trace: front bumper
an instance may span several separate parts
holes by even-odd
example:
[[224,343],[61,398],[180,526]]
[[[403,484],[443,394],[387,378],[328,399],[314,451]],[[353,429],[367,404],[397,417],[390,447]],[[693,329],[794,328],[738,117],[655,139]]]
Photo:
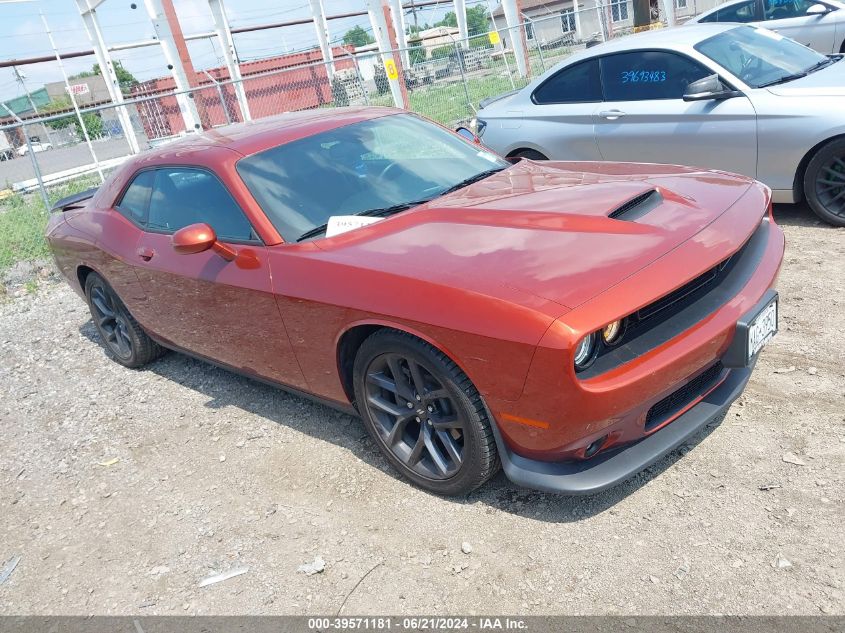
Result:
[[571,495],[588,495],[600,492],[619,484],[641,471],[678,447],[728,410],[731,404],[740,396],[746,385],[756,362],[756,357],[750,366],[727,370],[727,377],[695,405],[658,431],[633,444],[603,453],[589,460],[566,462],[545,462],[526,458],[516,454],[507,447],[494,423],[493,428],[504,470],[508,478],[515,484],[534,489]]

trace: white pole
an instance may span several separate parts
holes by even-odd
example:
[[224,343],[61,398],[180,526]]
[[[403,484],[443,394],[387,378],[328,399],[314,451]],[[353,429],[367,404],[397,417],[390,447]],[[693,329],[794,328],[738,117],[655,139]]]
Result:
[[468,30],[466,9],[465,0],[454,0],[454,6],[459,34],[460,43],[461,47],[465,49],[469,48],[468,36]]
[[96,166],[97,173],[103,183],[105,179],[102,169],[97,157],[79,108],[60,55],[55,43],[53,36],[43,12],[38,10],[47,35],[56,57],[57,63],[62,75],[63,79],[86,143]]
[[125,106],[121,89],[94,9],[91,5],[89,0],[76,0],[78,9],[85,25],[86,31],[95,51],[99,66],[112,102],[117,106],[116,111],[131,152],[135,155],[141,151],[128,110]]
[[239,66],[239,60],[233,39],[225,9],[222,0],[208,0],[213,17],[216,30],[230,78],[233,82],[236,96],[244,121],[252,120],[248,100]]
[[390,0],[390,8],[394,26],[394,29],[396,33],[403,65],[404,69],[410,69],[410,56],[409,54],[404,13],[402,6],[402,0]]
[[516,0],[502,0],[501,5],[503,9],[506,20],[511,47],[514,53],[517,67],[518,74],[522,77],[527,77],[527,62],[524,49],[519,31],[520,25],[519,17],[516,4]]
[[161,0],[143,0],[157,36],[160,41],[167,65],[171,71],[177,89],[176,100],[187,132],[194,132],[203,130],[194,100],[187,94],[190,89],[188,78],[179,56],[174,37],[165,13]]
[[328,26],[323,5],[322,0],[310,0],[313,22],[315,27],[318,40],[322,53],[323,59],[326,64],[327,73],[330,80],[334,77],[335,69],[329,38]]
[[663,2],[664,10],[666,14],[667,24],[670,28],[671,27],[675,26],[676,22],[675,9],[674,0],[662,0]]
[[[382,62],[385,66],[392,65],[395,69],[394,54],[391,48],[390,40],[388,34],[382,0],[367,0],[368,12],[373,31],[382,58]],[[400,108],[404,108],[404,103],[400,84],[398,78],[393,78],[388,75],[389,84],[395,107]]]

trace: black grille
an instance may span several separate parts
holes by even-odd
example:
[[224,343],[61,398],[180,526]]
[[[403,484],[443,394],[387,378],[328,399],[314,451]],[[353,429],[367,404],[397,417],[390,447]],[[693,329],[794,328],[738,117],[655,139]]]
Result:
[[735,254],[694,279],[678,289],[639,310],[633,315],[636,321],[643,322],[670,307],[699,292],[705,292],[720,279],[721,275],[729,265]]
[[705,393],[715,385],[721,375],[724,368],[720,360],[683,386],[651,407],[647,414],[644,429],[648,431],[669,419],[695,399]]

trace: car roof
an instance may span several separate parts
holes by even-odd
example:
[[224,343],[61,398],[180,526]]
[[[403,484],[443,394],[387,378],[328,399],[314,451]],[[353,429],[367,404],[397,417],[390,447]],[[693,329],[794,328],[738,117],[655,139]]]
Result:
[[736,23],[697,23],[668,28],[660,28],[613,39],[609,41],[584,50],[583,59],[610,52],[649,48],[663,48],[676,49],[690,47],[714,35],[742,26],[750,26]]
[[207,148],[225,148],[246,156],[296,140],[353,123],[399,113],[404,111],[396,108],[380,107],[344,107],[342,108],[324,108],[291,112],[242,123],[233,124],[194,134],[187,135],[178,140],[143,153],[144,159],[164,159],[176,153]]

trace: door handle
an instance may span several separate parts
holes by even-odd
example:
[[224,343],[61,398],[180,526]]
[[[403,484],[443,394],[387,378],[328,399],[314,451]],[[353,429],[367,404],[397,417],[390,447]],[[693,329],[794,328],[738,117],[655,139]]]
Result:
[[622,111],[613,109],[615,110],[602,111],[598,112],[599,116],[608,120],[615,120],[619,118],[624,117],[626,113]]
[[153,249],[146,247],[139,247],[136,252],[139,258],[145,261],[150,261],[155,254],[155,252]]

